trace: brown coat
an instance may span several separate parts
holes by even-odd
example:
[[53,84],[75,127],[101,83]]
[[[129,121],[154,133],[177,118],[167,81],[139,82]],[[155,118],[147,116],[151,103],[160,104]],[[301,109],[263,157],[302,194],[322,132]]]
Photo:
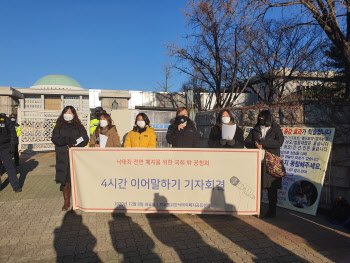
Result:
[[116,127],[113,125],[110,129],[106,128],[103,130],[99,127],[95,130],[91,138],[90,143],[90,147],[95,147],[95,145],[100,133],[103,135],[108,136],[108,139],[105,147],[121,147],[120,138],[117,131]]

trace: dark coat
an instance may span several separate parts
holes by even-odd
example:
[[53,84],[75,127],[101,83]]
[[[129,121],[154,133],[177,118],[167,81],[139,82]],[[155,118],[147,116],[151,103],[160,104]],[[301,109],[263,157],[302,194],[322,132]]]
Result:
[[178,131],[178,126],[176,122],[174,122],[169,126],[166,137],[167,142],[173,146],[171,147],[178,148],[199,148],[200,146],[199,139],[199,135],[197,131],[193,122],[189,119],[186,126],[180,131]]
[[53,131],[53,134],[51,139],[55,146],[56,156],[56,179],[55,177],[56,182],[64,185],[67,181],[70,182],[70,173],[69,152],[69,148],[73,146],[78,138],[83,137],[84,141],[73,147],[84,147],[88,144],[89,140],[86,130],[83,126],[78,128],[73,126],[73,124],[71,123],[64,122],[59,129],[56,125]]
[[211,148],[244,148],[244,140],[243,131],[240,127],[236,126],[236,130],[234,138],[235,142],[233,145],[226,144],[224,146],[220,144],[220,141],[222,137],[222,133],[221,128],[219,125],[216,125],[212,127],[209,137],[208,146]]
[[[261,131],[260,126],[256,125],[250,132],[248,136],[245,141],[245,146],[248,148],[256,148],[255,141],[262,145],[264,150],[266,150],[275,155],[280,156],[280,148],[283,144],[284,138],[281,128],[277,123],[273,122],[269,130],[266,135],[265,140],[260,139],[262,135]],[[262,187],[265,188],[281,189],[282,179],[273,177],[268,174],[267,175],[266,166],[263,161],[262,168]]]
[[0,149],[12,149],[12,151],[17,143],[18,145],[18,138],[15,130],[14,123],[6,116],[1,114],[0,119]]

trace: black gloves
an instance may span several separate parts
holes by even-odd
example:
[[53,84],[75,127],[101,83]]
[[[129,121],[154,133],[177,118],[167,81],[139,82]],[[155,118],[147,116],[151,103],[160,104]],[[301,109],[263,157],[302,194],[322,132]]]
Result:
[[227,144],[229,146],[234,146],[235,144],[235,139],[230,140],[222,139],[220,141],[220,145],[225,146]]
[[75,144],[76,144],[76,139],[72,138],[74,137],[69,137],[68,140],[68,146],[71,147]]
[[226,139],[221,139],[220,142],[221,145],[224,146],[226,145],[227,141]]
[[235,144],[235,139],[231,139],[233,140],[227,140],[227,144],[230,146],[234,146]]

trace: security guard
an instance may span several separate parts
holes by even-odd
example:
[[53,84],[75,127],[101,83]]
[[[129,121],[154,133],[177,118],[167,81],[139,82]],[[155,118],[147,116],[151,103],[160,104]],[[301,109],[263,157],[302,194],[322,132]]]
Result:
[[92,136],[94,132],[99,124],[99,115],[103,112],[103,108],[101,107],[96,107],[94,112],[95,118],[90,121],[90,135]]
[[[21,130],[21,126],[16,122],[16,115],[12,114],[11,113],[10,118],[12,122],[13,124],[14,122],[16,133],[19,140],[19,138],[22,132]],[[15,150],[14,154],[15,164],[17,166],[19,166],[19,159],[18,144],[19,146],[18,142],[15,146]]]
[[17,177],[15,165],[14,167],[11,157],[15,150],[15,146],[18,142],[18,140],[15,129],[14,124],[4,113],[0,113],[0,159],[5,167],[11,185],[14,191],[17,193],[21,192],[22,190],[20,186],[19,181]]

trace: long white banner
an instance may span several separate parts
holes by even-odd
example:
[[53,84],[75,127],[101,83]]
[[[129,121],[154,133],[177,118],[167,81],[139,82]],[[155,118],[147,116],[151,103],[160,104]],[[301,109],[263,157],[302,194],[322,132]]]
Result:
[[262,154],[259,150],[251,150],[241,149],[235,150],[227,149],[171,149],[107,148],[103,149],[89,148],[71,148],[70,153],[73,208],[91,212],[110,212],[161,213],[228,214],[257,215],[260,211],[260,178]]

